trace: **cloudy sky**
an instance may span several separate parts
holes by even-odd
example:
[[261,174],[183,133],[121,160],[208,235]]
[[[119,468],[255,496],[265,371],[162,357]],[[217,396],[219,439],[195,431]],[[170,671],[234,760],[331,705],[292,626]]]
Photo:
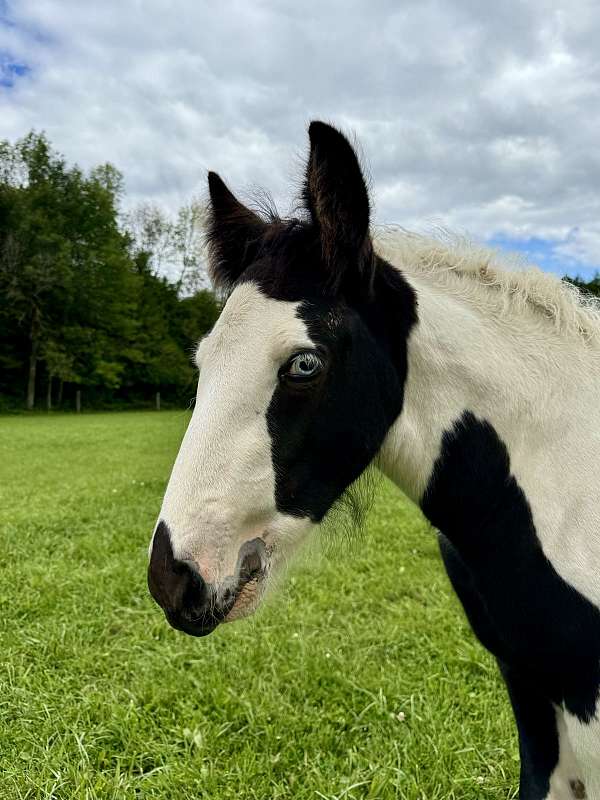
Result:
[[129,204],[147,200],[171,209],[205,191],[205,170],[214,168],[242,196],[257,186],[268,188],[283,211],[289,208],[305,155],[307,122],[314,117],[332,121],[357,135],[372,179],[376,220],[420,229],[439,223],[507,248],[522,250],[545,268],[589,276],[600,264],[600,8],[595,0],[482,3],[477,0],[306,0],[290,3],[285,0],[102,0],[0,0],[0,138],[17,138],[32,128],[45,130],[56,148],[85,167],[109,160],[124,173]]

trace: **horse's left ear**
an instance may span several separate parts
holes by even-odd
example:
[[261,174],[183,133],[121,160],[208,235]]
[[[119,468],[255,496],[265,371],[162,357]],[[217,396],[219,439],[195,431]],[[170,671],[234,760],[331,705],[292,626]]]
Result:
[[370,206],[366,183],[354,149],[346,137],[334,127],[318,121],[312,121],[309,127],[310,151],[304,189],[304,199],[320,237],[323,259],[331,275],[331,285],[338,289],[346,277],[358,277],[348,273],[358,271],[361,276],[371,280],[373,253],[369,232]]
[[231,288],[246,268],[255,258],[267,225],[258,215],[244,205],[236,198],[217,174],[209,171],[208,178],[210,201],[207,234],[207,241],[209,248],[209,270],[212,278],[217,287]]

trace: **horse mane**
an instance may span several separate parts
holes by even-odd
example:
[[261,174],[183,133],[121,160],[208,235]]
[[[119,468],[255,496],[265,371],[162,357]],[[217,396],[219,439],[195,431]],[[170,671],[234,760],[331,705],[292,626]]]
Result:
[[466,238],[438,228],[433,235],[422,235],[394,226],[383,226],[372,231],[376,253],[409,275],[424,275],[435,284],[456,295],[464,297],[475,303],[489,304],[491,295],[496,299],[498,311],[502,316],[522,316],[527,314],[540,316],[551,322],[556,332],[566,338],[581,340],[600,348],[600,300],[583,293],[574,285],[525,261],[519,254],[502,253],[489,247],[473,243]]

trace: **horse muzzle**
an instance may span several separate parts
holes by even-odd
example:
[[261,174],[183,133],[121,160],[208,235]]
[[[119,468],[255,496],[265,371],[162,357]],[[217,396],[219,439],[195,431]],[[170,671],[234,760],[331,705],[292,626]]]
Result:
[[256,538],[243,544],[239,551],[235,576],[229,576],[217,584],[206,582],[192,561],[175,558],[168,527],[164,521],[160,521],[154,535],[148,570],[148,584],[151,595],[163,610],[170,625],[192,636],[205,636],[212,632],[222,621],[231,621],[246,616],[254,610],[260,598],[266,570],[266,549],[263,539]]

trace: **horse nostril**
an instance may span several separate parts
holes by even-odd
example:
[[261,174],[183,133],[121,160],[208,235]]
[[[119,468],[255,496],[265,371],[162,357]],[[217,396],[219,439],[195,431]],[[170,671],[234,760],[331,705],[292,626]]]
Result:
[[264,568],[266,553],[266,549],[263,539],[257,538],[243,544],[238,557],[240,562],[239,575],[239,586],[241,587],[250,581],[258,577],[264,572]]

